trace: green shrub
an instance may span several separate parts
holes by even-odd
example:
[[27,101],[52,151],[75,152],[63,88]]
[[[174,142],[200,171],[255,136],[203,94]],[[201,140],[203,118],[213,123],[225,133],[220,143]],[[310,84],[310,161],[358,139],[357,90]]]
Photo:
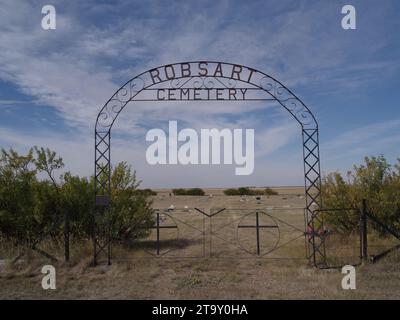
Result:
[[226,189],[223,191],[225,195],[230,196],[235,196],[239,195],[241,196],[246,195],[250,196],[267,195],[274,195],[278,193],[269,188],[264,189],[266,190],[251,189],[248,187],[241,187],[239,188],[230,188]]
[[264,194],[267,195],[278,195],[278,192],[268,187],[264,189]]
[[192,196],[204,196],[205,194],[205,193],[202,189],[198,188],[184,189],[180,188],[178,189],[173,189],[172,191],[174,195]]
[[203,190],[199,188],[192,188],[188,190],[187,191],[187,195],[202,196],[206,195],[205,194],[204,190]]
[[252,191],[247,187],[241,187],[236,190],[238,190],[238,194],[241,195],[252,195]]
[[[394,230],[400,231],[400,160],[393,168],[382,155],[378,157],[365,157],[364,164],[358,166],[354,166],[353,170],[347,173],[347,180],[338,172],[331,173],[324,177],[322,181],[322,195],[323,207],[328,208],[359,208],[363,199],[367,199],[368,206],[368,210],[383,223]],[[327,214],[325,216],[325,223],[339,231],[344,232],[350,232],[357,227],[359,216],[357,212],[350,210],[349,211]],[[388,235],[387,231],[377,225],[371,223],[372,228],[382,236]]]
[[230,189],[226,189],[223,191],[225,195],[230,196],[239,195],[239,191],[238,190],[233,188],[228,188]]

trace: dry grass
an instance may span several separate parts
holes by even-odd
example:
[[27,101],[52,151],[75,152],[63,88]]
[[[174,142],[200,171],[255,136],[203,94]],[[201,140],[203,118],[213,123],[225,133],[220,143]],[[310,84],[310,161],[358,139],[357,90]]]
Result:
[[0,299],[150,299],[400,299],[400,278],[398,266],[400,259],[399,255],[392,255],[380,263],[357,268],[357,290],[345,291],[341,289],[342,274],[337,270],[318,270],[302,264],[288,262],[224,259],[196,259],[192,260],[162,259],[142,259],[125,262],[114,262],[112,266],[102,266],[95,268],[89,267],[89,261],[83,261],[71,267],[57,265],[57,289],[45,291],[41,287],[41,262],[37,261],[28,265],[21,264],[12,268],[2,268],[0,280]]
[[[41,267],[50,262],[34,253],[30,253],[14,265],[4,260],[0,264],[0,299],[400,299],[400,255],[396,252],[377,263],[357,267],[357,290],[346,291],[341,288],[342,275],[339,270],[320,270],[308,266],[304,259],[292,260],[283,259],[261,259],[253,257],[235,246],[228,245],[218,238],[203,237],[194,231],[193,225],[208,234],[210,226],[198,213],[176,211],[175,221],[166,220],[165,223],[180,223],[177,219],[189,222],[189,226],[180,226],[179,241],[174,241],[174,229],[164,229],[162,238],[163,242],[162,250],[177,248],[162,258],[144,258],[146,250],[154,250],[154,242],[143,243],[141,248],[114,247],[114,259],[112,266],[102,265],[95,268],[90,266],[91,258],[90,243],[73,247],[71,265],[57,264],[57,289],[44,291],[41,287]],[[249,196],[246,201],[240,201],[240,197],[227,197],[215,195],[211,198],[205,197],[169,197],[168,192],[157,195],[155,207],[167,207],[172,204],[176,207],[202,207],[206,210],[212,207],[236,207],[249,208],[255,206],[255,200]],[[290,190],[284,195],[280,189],[281,195],[263,198],[262,209],[268,211],[272,217],[277,217],[300,228],[304,226],[301,210],[293,209],[304,204],[299,190]],[[245,212],[228,211],[213,218],[212,229],[227,240],[234,243],[239,240],[242,246],[248,245],[249,251],[254,250],[255,232],[242,233],[237,239],[235,223],[226,226],[229,221],[240,221],[247,224],[254,222],[254,215],[247,216]],[[287,256],[301,258],[304,254],[304,238],[275,253],[274,258]],[[266,250],[275,237],[274,233],[264,234],[262,250]],[[289,239],[295,231],[282,226],[281,241]],[[270,217],[263,216],[262,224],[272,223]],[[276,206],[280,206],[281,210],[270,210]]]

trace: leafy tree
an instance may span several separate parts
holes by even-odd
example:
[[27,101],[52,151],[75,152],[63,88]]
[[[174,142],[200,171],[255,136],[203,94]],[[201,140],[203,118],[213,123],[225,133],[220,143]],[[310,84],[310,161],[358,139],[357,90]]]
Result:
[[153,226],[155,221],[151,207],[152,202],[148,200],[148,194],[137,192],[139,186],[141,181],[137,181],[136,174],[126,162],[121,162],[114,169],[111,176],[111,186],[112,194],[111,198],[112,204],[110,212],[113,236],[114,239],[126,241],[127,240],[132,240],[146,236],[149,232],[149,228]]
[[33,156],[33,150],[31,149],[26,156],[21,156],[13,150],[6,151],[2,148],[0,158],[0,232],[7,238],[12,240],[17,244],[23,243],[28,244],[33,243],[36,239],[42,228],[40,215],[34,213],[33,209],[35,204],[35,190],[37,186],[36,171],[34,167]]
[[[353,171],[349,171],[345,180],[340,173],[336,172],[329,174],[323,179],[322,192],[323,205],[327,208],[359,208],[362,199],[367,199],[368,203],[368,210],[383,223],[393,229],[400,231],[400,172],[399,167],[400,161],[392,168],[383,155],[376,157],[365,157],[364,164],[354,166]],[[332,213],[326,215],[326,222],[341,232],[349,232],[355,229],[358,224],[358,213],[350,210],[348,211]],[[388,234],[386,230],[377,225],[371,223],[372,227],[381,235],[384,236]]]
[[73,176],[68,172],[61,177],[62,184],[60,191],[61,200],[63,211],[68,214],[69,218],[71,235],[77,240],[82,239],[87,239],[91,237],[92,219],[94,208],[94,184],[93,179],[82,178],[77,176]]
[[[87,179],[72,175],[68,172],[58,177],[56,172],[64,167],[63,160],[53,151],[49,149],[34,147],[25,155],[20,155],[12,149],[8,151],[1,149],[0,156],[0,232],[3,238],[10,240],[17,244],[34,248],[45,236],[49,235],[54,239],[60,238],[62,234],[62,225],[68,215],[71,235],[74,239],[88,239],[92,233],[92,220],[94,209],[94,178]],[[114,239],[121,240],[135,239],[147,235],[149,227],[153,225],[154,219],[148,192],[137,192],[140,182],[136,178],[136,173],[123,161],[113,169],[111,175],[112,194],[111,199],[111,209],[103,215],[104,219],[100,219],[100,227],[111,232]]]

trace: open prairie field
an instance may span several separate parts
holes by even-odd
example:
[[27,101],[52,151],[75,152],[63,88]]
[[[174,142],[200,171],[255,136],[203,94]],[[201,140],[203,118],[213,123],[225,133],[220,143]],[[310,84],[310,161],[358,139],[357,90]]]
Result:
[[[342,290],[341,283],[343,276],[340,269],[321,270],[310,266],[306,258],[306,239],[304,235],[304,197],[302,188],[288,188],[274,188],[279,195],[264,196],[259,200],[252,196],[225,196],[221,189],[205,189],[207,196],[170,196],[170,190],[157,190],[158,194],[153,199],[153,207],[159,209],[159,235],[154,229],[149,237],[129,246],[113,245],[113,265],[100,264],[97,268],[91,267],[91,248],[89,242],[83,245],[72,244],[72,258],[69,266],[62,263],[56,264],[57,278],[57,289],[44,291],[41,287],[41,266],[51,263],[36,254],[31,253],[12,266],[7,258],[0,263],[0,299],[32,299],[52,298],[71,299],[284,299],[400,299],[400,255],[395,252],[375,264],[367,264],[357,267],[357,290]],[[343,253],[342,259],[350,259],[349,263],[356,263],[359,251],[358,242],[354,241]],[[341,243],[337,238],[334,243],[328,243],[327,250],[340,250]],[[173,205],[174,210],[165,210]]]

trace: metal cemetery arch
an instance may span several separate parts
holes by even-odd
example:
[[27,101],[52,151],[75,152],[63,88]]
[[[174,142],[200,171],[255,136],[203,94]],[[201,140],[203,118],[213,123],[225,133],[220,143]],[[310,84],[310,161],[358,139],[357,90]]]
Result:
[[99,255],[102,251],[107,254],[109,264],[111,260],[111,239],[98,234],[96,227],[96,222],[110,205],[111,186],[110,181],[111,157],[111,129],[119,114],[130,101],[225,101],[230,100],[253,101],[276,101],[289,112],[300,125],[302,134],[307,221],[308,258],[315,264],[326,261],[322,242],[314,233],[314,225],[318,216],[313,212],[321,206],[320,197],[320,187],[321,183],[320,170],[318,124],[313,114],[301,100],[280,82],[267,74],[245,66],[229,63],[210,61],[196,61],[171,64],[158,67],[144,72],[125,83],[106,103],[98,114],[95,129],[95,186],[96,208],[93,220],[94,264],[96,264]]

